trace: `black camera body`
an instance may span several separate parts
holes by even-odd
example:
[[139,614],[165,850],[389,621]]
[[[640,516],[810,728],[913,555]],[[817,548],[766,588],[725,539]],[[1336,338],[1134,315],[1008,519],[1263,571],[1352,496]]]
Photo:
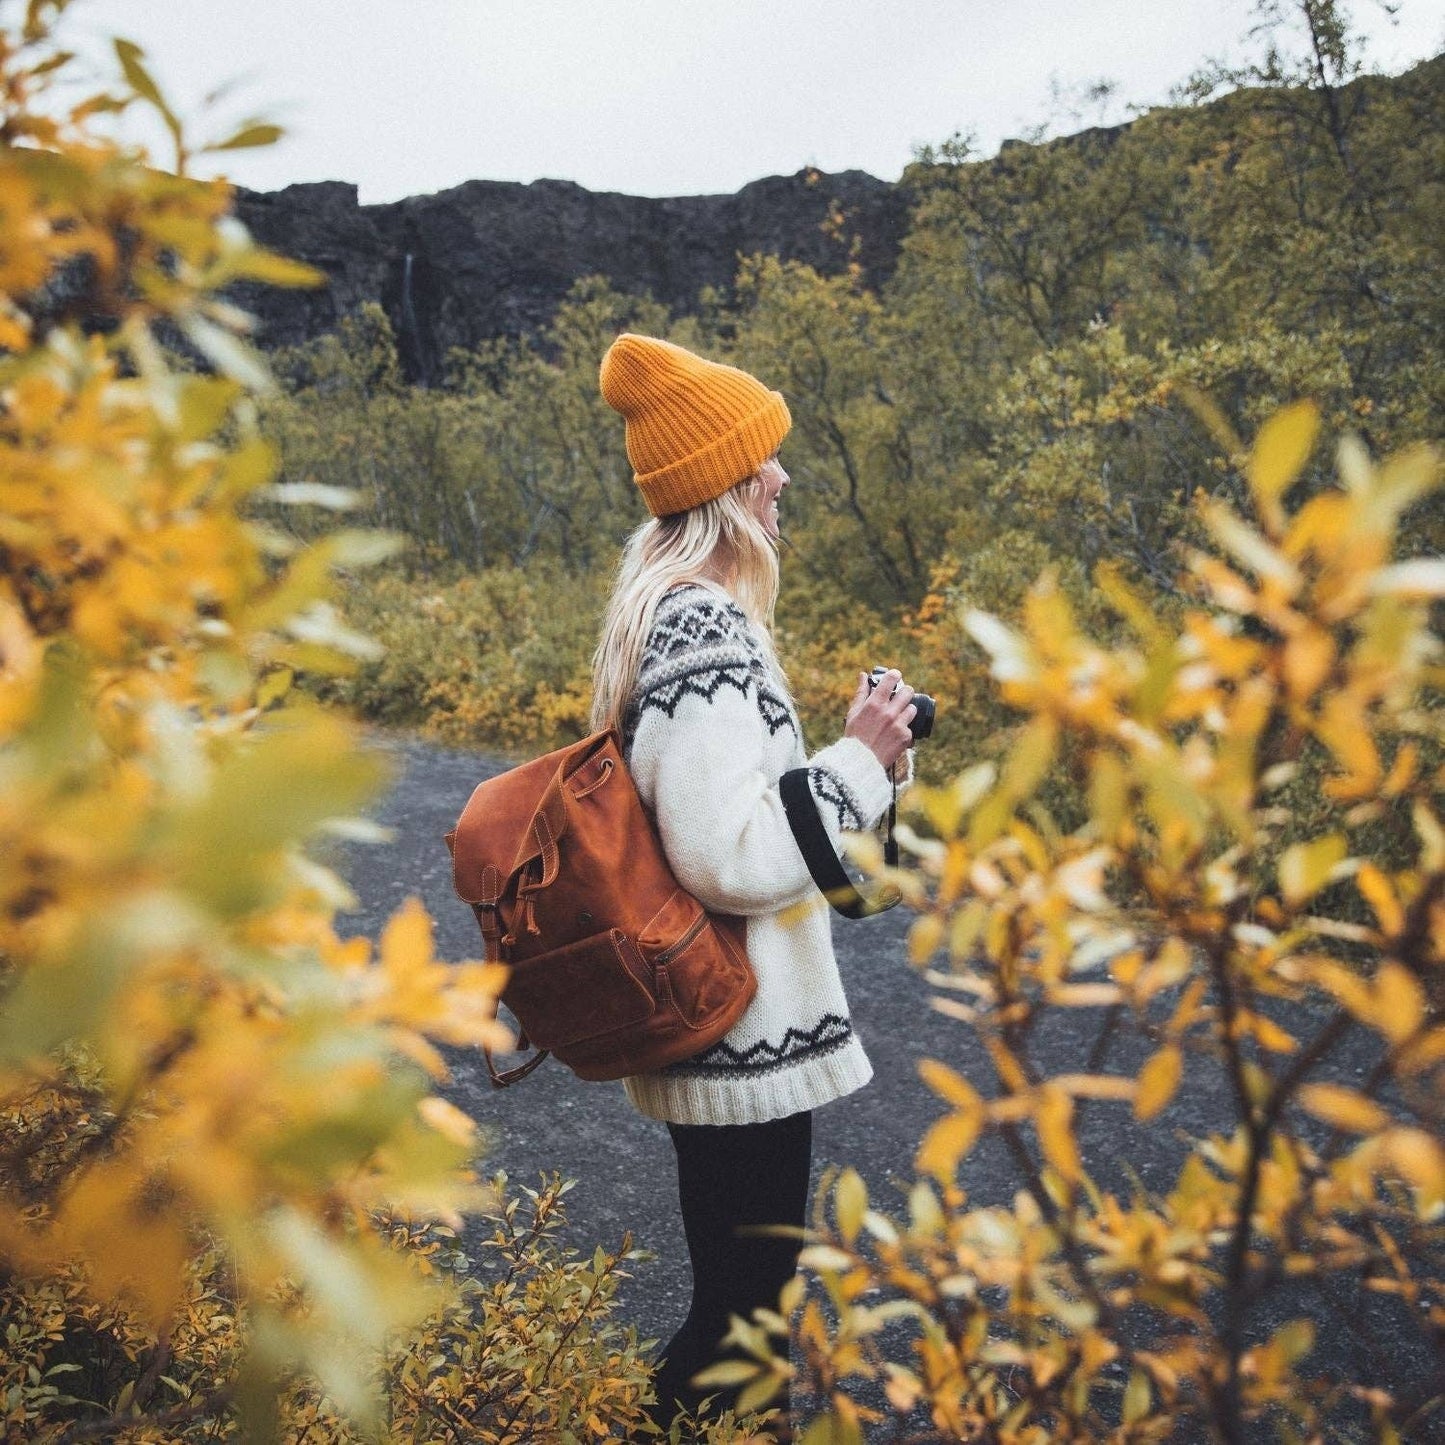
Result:
[[[908,725],[914,742],[928,738],[932,733],[936,710],[936,703],[933,697],[916,691],[911,701],[916,710],[915,715]],[[888,669],[880,666],[873,669],[869,678],[870,689],[875,688],[880,680],[886,675]]]

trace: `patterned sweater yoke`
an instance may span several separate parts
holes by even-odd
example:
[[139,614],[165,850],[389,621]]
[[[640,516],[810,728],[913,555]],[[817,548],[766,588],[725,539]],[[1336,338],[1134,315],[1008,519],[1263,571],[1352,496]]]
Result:
[[746,614],[720,590],[694,583],[670,591],[658,605],[623,728],[624,750],[641,798],[652,814],[677,880],[712,911],[746,918],[748,952],[760,985],[751,1006],[726,1037],[703,1053],[657,1073],[633,1076],[623,1082],[632,1101],[645,1114],[679,1123],[726,1124],[764,1121],[820,1105],[864,1085],[873,1073],[850,1018],[831,941],[829,914],[789,830],[778,787],[782,773],[805,765],[820,814],[835,845],[843,831],[872,828],[886,808],[891,792],[886,772],[865,744],[847,737],[807,756],[797,714]]

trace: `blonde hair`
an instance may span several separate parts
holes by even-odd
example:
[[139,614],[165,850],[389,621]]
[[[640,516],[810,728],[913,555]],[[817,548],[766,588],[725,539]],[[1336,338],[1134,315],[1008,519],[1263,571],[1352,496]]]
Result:
[[756,626],[771,670],[786,693],[787,683],[773,647],[772,626],[779,581],[777,545],[757,515],[756,502],[762,483],[753,475],[709,501],[676,514],[648,520],[633,532],[624,547],[593,662],[592,730],[621,727],[637,683],[642,656],[658,604],[669,589],[690,582],[723,587]]

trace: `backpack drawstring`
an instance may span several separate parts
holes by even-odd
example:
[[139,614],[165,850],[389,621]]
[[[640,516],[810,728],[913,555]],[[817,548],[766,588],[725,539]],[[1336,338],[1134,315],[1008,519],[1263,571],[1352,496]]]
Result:
[[[532,875],[530,862],[517,891],[520,921],[529,935],[538,936],[542,933],[535,916],[535,893],[543,887],[544,867],[538,859],[536,875]],[[508,947],[516,943],[515,923],[513,929],[503,941]]]
[[522,907],[522,914],[525,924],[526,930],[530,935],[539,936],[541,931],[535,920],[535,903],[533,895],[529,892],[521,901]]

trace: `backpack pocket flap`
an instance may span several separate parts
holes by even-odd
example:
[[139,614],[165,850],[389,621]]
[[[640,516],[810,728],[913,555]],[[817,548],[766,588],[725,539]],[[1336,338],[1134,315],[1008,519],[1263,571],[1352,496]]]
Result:
[[638,935],[638,945],[649,959],[668,950],[683,940],[688,933],[698,927],[705,914],[704,906],[689,892],[679,888],[672,893],[663,905],[644,926]]
[[535,1046],[553,1051],[642,1022],[654,1012],[654,998],[633,970],[635,954],[622,931],[614,929],[514,965],[502,998]]
[[701,903],[684,889],[675,891],[639,934],[639,948],[653,968],[660,997],[664,991],[685,1025],[693,1030],[707,1027],[720,1013],[731,1008],[741,992],[750,997],[755,985],[745,955],[733,945]]

